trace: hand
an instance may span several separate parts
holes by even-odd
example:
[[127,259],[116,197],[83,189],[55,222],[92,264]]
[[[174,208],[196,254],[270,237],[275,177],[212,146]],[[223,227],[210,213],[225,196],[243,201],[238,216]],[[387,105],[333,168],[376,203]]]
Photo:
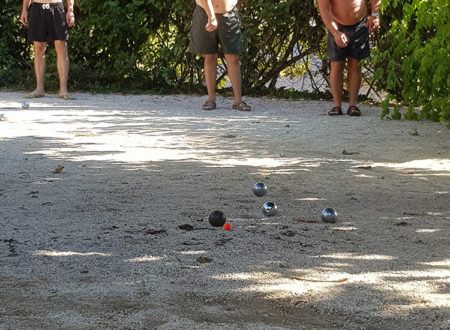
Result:
[[347,47],[348,43],[348,39],[346,35],[343,33],[338,31],[333,34],[335,43],[339,46],[337,47],[343,48]]
[[379,22],[380,22],[378,17],[373,16],[369,16],[367,21],[366,25],[368,29],[370,34],[372,34],[376,32],[378,30],[379,26]]
[[73,12],[71,11],[70,11],[66,13],[66,22],[68,27],[70,28],[74,26],[75,24],[75,17]]
[[23,9],[21,14],[20,17],[20,21],[24,26],[28,26],[28,11],[27,9]]
[[215,16],[213,17],[208,17],[208,22],[205,27],[206,31],[211,32],[212,32],[217,29],[218,22]]

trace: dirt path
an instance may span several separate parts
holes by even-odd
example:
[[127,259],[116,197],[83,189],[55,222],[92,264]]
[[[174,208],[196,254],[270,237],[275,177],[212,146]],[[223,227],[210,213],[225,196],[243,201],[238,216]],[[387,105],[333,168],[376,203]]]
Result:
[[[0,97],[0,224],[0,329],[57,328],[262,329],[353,329],[450,328],[450,130],[436,123],[380,121],[378,108],[363,106],[362,118],[325,116],[329,102],[248,99],[255,111],[247,114],[230,110],[231,100],[218,99],[219,109],[210,113],[199,110],[203,99],[195,96],[131,96],[76,94],[76,100],[65,102],[52,97],[32,101],[29,110],[21,110],[21,93],[1,92]],[[210,227],[207,217],[215,208],[226,212],[232,231]],[[320,223],[320,209],[333,206],[338,212],[337,224]],[[265,218],[260,209],[265,199],[278,203],[279,215]],[[250,187],[259,180],[269,187],[268,195],[258,199]],[[51,173],[59,166],[65,166],[61,173]]]

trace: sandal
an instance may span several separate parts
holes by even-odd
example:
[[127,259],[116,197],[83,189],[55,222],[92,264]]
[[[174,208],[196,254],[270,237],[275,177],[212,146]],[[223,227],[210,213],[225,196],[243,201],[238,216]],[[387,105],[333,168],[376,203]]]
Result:
[[241,103],[233,104],[232,109],[242,111],[251,111],[251,106],[250,106],[243,101],[239,102]]
[[202,109],[206,111],[210,111],[215,109],[217,108],[216,103],[216,102],[208,100],[202,105]]
[[350,116],[361,116],[361,112],[357,106],[350,106],[347,111],[347,114]]
[[336,106],[332,108],[328,113],[329,116],[343,115],[343,113],[341,107],[338,107]]

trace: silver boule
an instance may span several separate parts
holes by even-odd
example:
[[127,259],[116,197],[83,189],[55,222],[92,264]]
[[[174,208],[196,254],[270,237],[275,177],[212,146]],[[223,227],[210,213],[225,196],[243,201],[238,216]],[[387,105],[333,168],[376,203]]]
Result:
[[329,207],[327,208],[322,209],[321,214],[321,216],[322,222],[329,223],[335,223],[337,220],[337,213],[335,210],[335,209]]
[[264,183],[258,182],[259,183],[255,183],[253,187],[253,192],[256,196],[261,197],[265,195],[267,193],[268,189],[266,185]]
[[22,104],[22,109],[26,110],[26,108],[27,110],[30,106],[29,102],[25,101],[23,101]]
[[278,209],[277,205],[273,202],[267,201],[262,206],[262,210],[264,215],[269,217],[272,216],[276,215],[278,211]]

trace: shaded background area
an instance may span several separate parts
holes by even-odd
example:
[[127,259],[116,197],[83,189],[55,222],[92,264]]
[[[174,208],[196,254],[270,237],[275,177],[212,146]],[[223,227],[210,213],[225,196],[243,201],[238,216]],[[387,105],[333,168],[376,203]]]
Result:
[[[449,219],[450,131],[434,123],[379,121],[379,108],[364,107],[362,118],[341,117],[336,119],[321,115],[328,104],[318,101],[291,102],[267,99],[249,99],[256,110],[250,114],[228,110],[230,100],[220,98],[215,113],[198,110],[202,99],[190,96],[158,97],[77,94],[77,100],[66,102],[50,97],[32,103],[29,110],[21,111],[19,93],[2,93],[0,131],[0,220],[0,301],[0,325],[7,327],[158,327],[162,329],[185,328],[353,328],[448,327],[449,314]],[[229,232],[211,227],[206,217],[214,209],[224,210],[233,229]],[[338,213],[337,224],[320,224],[319,215],[321,207],[334,207]],[[276,217],[264,218],[260,208],[265,199],[277,202],[280,211]],[[264,198],[255,197],[250,188],[255,181],[265,181],[270,191]],[[59,165],[65,166],[61,174],[51,173]]]
[[[195,1],[116,1],[80,0],[75,2],[76,27],[70,30],[69,49],[71,64],[70,85],[73,90],[83,91],[122,92],[150,91],[167,93],[192,92],[204,92],[203,60],[189,52],[190,28]],[[250,1],[240,1],[239,8],[243,28],[242,63],[243,86],[246,93],[291,96],[330,97],[328,90],[328,65],[324,54],[325,32],[314,1]],[[8,0],[0,7],[1,19],[0,24],[5,32],[0,38],[0,87],[21,87],[32,88],[34,81],[31,72],[32,46],[26,42],[27,31],[18,20],[22,4]],[[48,89],[53,90],[58,89],[54,53],[49,46],[47,75]],[[229,84],[226,74],[226,64],[221,56],[217,81],[219,89],[226,94],[229,90]],[[372,70],[367,66],[365,73],[366,83],[373,96],[377,96],[373,89],[371,80]]]
[[[70,87],[75,91],[142,93],[205,93],[202,59],[188,51],[191,18],[195,2],[180,0],[172,1],[80,0],[75,2],[76,27],[70,30],[69,50],[71,62]],[[398,119],[439,121],[449,127],[450,111],[448,104],[450,93],[449,67],[450,45],[448,29],[450,2],[444,1],[383,0],[381,7],[381,28],[370,40],[373,49],[371,57],[363,62],[363,88],[360,96],[379,102],[383,99],[381,116]],[[239,4],[243,41],[241,60],[244,93],[248,95],[268,95],[287,98],[331,99],[328,86],[329,64],[325,55],[326,33],[314,0],[241,0]],[[19,21],[21,3],[14,0],[5,0],[0,5],[0,88],[32,89],[34,84],[32,74],[32,48],[26,41],[26,30]],[[54,53],[50,48],[48,52],[47,89],[53,91],[58,89]],[[219,60],[218,87],[223,96],[231,92],[226,75],[226,62]]]

